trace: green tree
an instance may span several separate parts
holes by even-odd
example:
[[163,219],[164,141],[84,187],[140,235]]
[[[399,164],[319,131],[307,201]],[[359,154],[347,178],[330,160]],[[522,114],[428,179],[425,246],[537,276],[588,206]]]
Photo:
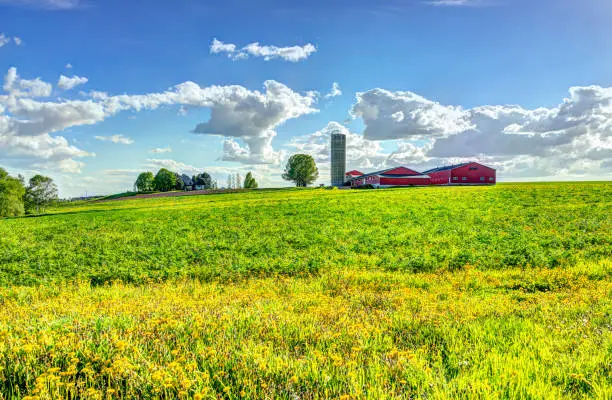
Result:
[[40,213],[49,205],[58,200],[58,190],[52,178],[37,174],[30,179],[28,187],[26,188],[24,200],[26,212],[29,213]]
[[181,175],[178,173],[174,172],[175,178],[175,184],[174,189],[179,190],[184,190],[185,186],[185,185],[182,179],[181,180]]
[[157,173],[154,178],[153,183],[154,190],[160,191],[164,192],[172,190],[176,187],[176,175],[172,172],[162,167]]
[[23,182],[23,178],[19,179],[10,176],[4,169],[0,168],[0,217],[19,216],[24,214],[24,202],[25,188]]
[[295,182],[296,187],[305,187],[308,185],[313,183],[318,177],[318,169],[312,156],[305,154],[295,154],[289,159],[285,168],[285,172],[282,174],[283,179]]
[[138,177],[134,185],[135,189],[140,192],[152,191],[154,188],[153,181],[154,183],[154,176],[152,172],[142,172]]
[[254,189],[258,187],[258,185],[256,181],[253,177],[251,173],[252,172],[248,172],[245,178],[243,187],[249,189]]
[[193,181],[194,179],[194,184],[198,186],[202,186],[205,189],[212,189],[213,187],[213,181],[211,177],[208,173],[204,172],[194,176]]

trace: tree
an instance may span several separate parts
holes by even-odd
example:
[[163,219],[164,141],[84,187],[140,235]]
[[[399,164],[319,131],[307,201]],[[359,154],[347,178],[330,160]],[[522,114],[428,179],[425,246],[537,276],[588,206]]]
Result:
[[174,189],[179,190],[184,190],[185,186],[185,185],[182,179],[181,180],[181,175],[178,173],[174,172],[175,180]]
[[29,180],[29,184],[25,192],[25,208],[28,213],[32,213],[35,209],[36,214],[44,211],[45,207],[58,200],[58,190],[52,178],[37,174]]
[[248,172],[245,178],[243,187],[247,189],[254,189],[258,187],[258,185],[256,181],[253,177],[251,173],[252,172]]
[[135,189],[140,192],[151,191],[155,189],[153,184],[154,180],[154,176],[152,172],[142,172],[138,177],[134,185]]
[[162,167],[157,173],[154,178],[153,183],[154,190],[160,191],[164,192],[169,191],[174,189],[176,185],[176,177],[174,173]]
[[194,184],[200,186],[201,186],[205,189],[209,189],[213,188],[213,181],[211,177],[208,173],[204,172],[194,176]]
[[4,169],[0,168],[0,217],[19,216],[24,214],[24,202],[25,188],[22,179],[11,177]]
[[318,177],[318,170],[315,162],[311,155],[304,154],[296,154],[291,156],[286,165],[282,178],[286,180],[295,182],[297,187],[305,187],[308,185],[313,183]]

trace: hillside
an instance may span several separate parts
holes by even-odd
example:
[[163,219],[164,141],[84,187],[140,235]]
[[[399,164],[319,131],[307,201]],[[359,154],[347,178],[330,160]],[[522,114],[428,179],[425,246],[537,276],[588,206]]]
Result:
[[135,396],[174,398],[450,398],[605,398],[611,396],[612,329],[610,323],[612,284],[612,183],[550,183],[546,184],[503,184],[492,187],[442,187],[378,190],[283,190],[97,202],[61,207],[44,216],[0,220],[0,377],[0,398],[35,396],[45,397],[129,398]]

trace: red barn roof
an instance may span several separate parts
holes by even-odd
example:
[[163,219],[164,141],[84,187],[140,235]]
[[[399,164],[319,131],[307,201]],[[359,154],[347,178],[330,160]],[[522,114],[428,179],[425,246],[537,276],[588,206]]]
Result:
[[444,171],[449,170],[453,170],[471,164],[476,164],[492,170],[495,170],[492,168],[484,165],[477,162],[466,162],[460,164],[444,166],[431,169],[423,172],[425,174]]
[[421,176],[426,175],[419,172],[413,170],[406,167],[401,166],[399,167],[394,167],[383,170],[361,175],[351,179],[363,178],[375,175],[378,175],[382,177],[397,177],[404,176],[402,177],[413,176]]

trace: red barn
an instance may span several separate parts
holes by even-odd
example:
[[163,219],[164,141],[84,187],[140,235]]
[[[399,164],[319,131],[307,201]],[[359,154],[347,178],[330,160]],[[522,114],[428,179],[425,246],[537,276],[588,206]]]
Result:
[[405,167],[395,167],[355,177],[348,179],[352,187],[358,187],[366,185],[371,185],[374,187],[409,186],[424,186],[430,184],[430,178],[429,176]]
[[357,170],[351,170],[353,171],[346,172],[345,175],[345,182],[350,180],[350,179],[364,175],[363,173]]
[[496,184],[496,170],[481,164],[474,162],[467,162],[460,164],[447,166],[431,169],[423,173],[430,176],[431,180],[431,185],[471,185],[492,184]]

